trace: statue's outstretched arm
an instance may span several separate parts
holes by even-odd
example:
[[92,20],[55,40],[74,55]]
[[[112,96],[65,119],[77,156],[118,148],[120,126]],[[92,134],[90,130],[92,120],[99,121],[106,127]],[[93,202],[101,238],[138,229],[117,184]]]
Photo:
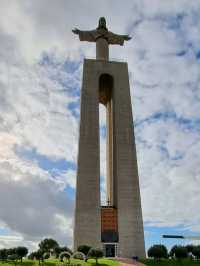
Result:
[[71,31],[75,34],[79,34],[80,32],[81,31],[77,28],[75,28]]
[[95,42],[95,31],[82,31],[76,28],[75,27],[72,31],[73,33],[79,35],[80,42],[81,41]]
[[121,35],[125,38],[123,39],[127,41],[132,39],[133,38],[128,35]]
[[108,36],[108,40],[109,44],[113,44],[122,45],[124,44],[124,41],[127,41],[131,39],[132,38],[128,35],[120,35],[110,32],[109,32]]

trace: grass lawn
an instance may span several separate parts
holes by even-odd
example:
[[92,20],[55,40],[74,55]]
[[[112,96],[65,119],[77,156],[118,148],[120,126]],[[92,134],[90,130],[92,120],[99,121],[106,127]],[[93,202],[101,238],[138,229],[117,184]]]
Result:
[[[100,259],[98,259],[98,265],[101,266],[119,266],[121,265],[118,261],[104,258]],[[94,259],[90,259],[86,262],[85,262],[82,260],[75,259],[71,259],[71,264],[82,266],[95,266],[96,264],[95,260]],[[43,265],[46,266],[66,266],[69,264],[65,263],[61,263],[58,259],[48,259],[47,261],[46,259]],[[17,262],[17,266],[37,266],[39,265],[38,261],[26,260],[25,258],[21,264],[21,262]],[[0,266],[14,266],[14,262],[12,263],[13,262],[6,263],[8,262],[1,262],[0,260]]]
[[157,261],[150,259],[145,259],[147,260],[142,260],[141,262],[148,266],[195,266],[199,265],[200,266],[200,261],[195,261],[188,259],[183,260],[179,261],[175,260],[167,260]]

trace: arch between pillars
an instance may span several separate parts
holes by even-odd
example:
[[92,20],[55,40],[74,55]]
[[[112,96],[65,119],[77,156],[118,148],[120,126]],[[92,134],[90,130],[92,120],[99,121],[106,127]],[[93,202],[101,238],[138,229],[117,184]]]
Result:
[[101,74],[99,78],[99,102],[105,105],[106,106],[108,102],[110,102],[112,98],[113,84],[113,77],[111,75],[107,74]]
[[107,205],[110,206],[114,206],[114,187],[113,166],[113,91],[114,81],[112,76],[106,73],[100,75],[99,80],[99,103],[103,104],[106,108],[106,197]]

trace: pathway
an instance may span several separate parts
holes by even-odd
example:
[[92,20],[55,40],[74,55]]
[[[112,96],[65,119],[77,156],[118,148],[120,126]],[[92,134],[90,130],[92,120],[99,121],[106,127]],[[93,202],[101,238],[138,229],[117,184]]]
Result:
[[121,266],[145,266],[145,264],[135,261],[131,259],[123,258],[119,258],[118,256],[117,260],[123,265]]

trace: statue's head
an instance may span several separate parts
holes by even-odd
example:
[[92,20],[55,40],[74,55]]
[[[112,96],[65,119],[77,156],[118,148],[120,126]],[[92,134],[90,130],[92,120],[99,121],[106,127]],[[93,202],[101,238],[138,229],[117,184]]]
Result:
[[105,17],[100,17],[99,22],[98,29],[103,28],[107,30],[106,24],[106,20]]

